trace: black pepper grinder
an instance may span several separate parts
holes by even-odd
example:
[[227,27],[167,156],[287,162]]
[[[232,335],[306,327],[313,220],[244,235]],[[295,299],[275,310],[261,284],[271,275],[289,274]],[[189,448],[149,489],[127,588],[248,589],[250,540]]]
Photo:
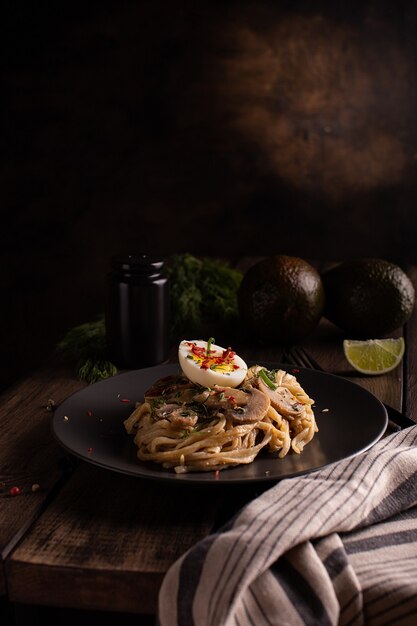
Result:
[[106,277],[106,296],[105,309],[106,337],[109,357],[120,369],[148,367],[167,360],[169,345],[169,279],[161,273],[165,262],[144,254],[113,257],[112,262],[113,270]]

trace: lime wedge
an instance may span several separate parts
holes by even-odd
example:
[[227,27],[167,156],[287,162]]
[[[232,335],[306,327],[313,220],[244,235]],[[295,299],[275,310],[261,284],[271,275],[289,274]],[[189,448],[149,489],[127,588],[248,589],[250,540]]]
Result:
[[375,375],[387,373],[397,367],[403,358],[405,347],[404,338],[399,338],[378,339],[366,340],[344,340],[343,345],[344,353],[350,365],[359,372],[366,374]]

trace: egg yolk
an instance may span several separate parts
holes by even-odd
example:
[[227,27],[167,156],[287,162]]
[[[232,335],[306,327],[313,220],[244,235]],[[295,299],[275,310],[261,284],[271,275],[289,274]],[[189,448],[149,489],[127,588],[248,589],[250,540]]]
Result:
[[237,353],[228,348],[223,351],[221,355],[215,355],[215,351],[201,346],[197,346],[194,342],[186,342],[190,349],[187,358],[193,360],[202,370],[214,370],[222,372],[230,372],[239,369],[239,366],[232,362]]

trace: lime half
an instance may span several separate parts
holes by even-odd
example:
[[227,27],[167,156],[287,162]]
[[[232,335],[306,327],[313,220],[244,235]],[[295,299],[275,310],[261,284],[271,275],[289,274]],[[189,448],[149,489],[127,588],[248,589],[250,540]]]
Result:
[[395,338],[364,340],[344,340],[343,344],[344,352],[346,358],[352,367],[361,373],[374,375],[387,373],[397,367],[401,361],[404,354],[405,346],[404,339],[402,338]]

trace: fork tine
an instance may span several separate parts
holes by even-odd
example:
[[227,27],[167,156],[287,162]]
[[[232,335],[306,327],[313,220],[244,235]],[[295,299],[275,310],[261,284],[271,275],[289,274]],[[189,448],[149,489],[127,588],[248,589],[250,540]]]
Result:
[[309,363],[305,360],[303,352],[298,349],[297,347],[293,347],[291,350],[293,357],[295,361],[295,364],[304,367],[309,367]]
[[307,366],[314,369],[318,370],[323,371],[323,369],[318,363],[304,348],[300,348],[299,351],[302,356],[303,356],[304,362],[308,364]]
[[289,365],[300,366],[304,366],[302,362],[300,362],[300,360],[297,355],[292,348],[284,351],[282,355],[283,362],[289,364]]
[[[306,367],[306,363],[305,362],[302,354],[300,354],[296,348],[293,347],[284,353],[286,361],[290,364],[301,367]],[[308,363],[307,367],[309,367]]]
[[305,367],[311,369],[315,369],[323,372],[323,369],[305,349],[297,347],[292,347],[286,354],[292,363],[301,367]]

